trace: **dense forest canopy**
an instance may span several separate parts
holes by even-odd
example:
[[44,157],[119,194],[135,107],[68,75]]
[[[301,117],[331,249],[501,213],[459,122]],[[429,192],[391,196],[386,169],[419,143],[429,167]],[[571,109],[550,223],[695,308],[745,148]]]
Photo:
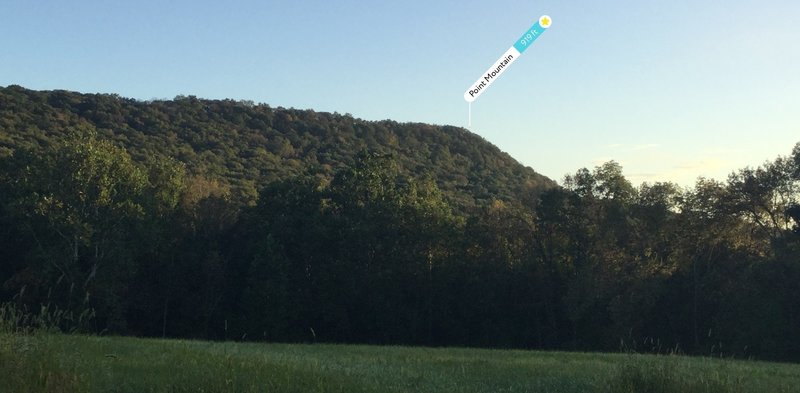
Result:
[[253,203],[260,189],[270,182],[309,172],[330,178],[334,171],[352,163],[355,154],[363,150],[395,156],[403,174],[419,176],[430,171],[449,200],[463,206],[485,204],[494,199],[510,200],[535,195],[555,185],[553,181],[520,164],[484,139],[461,128],[381,121],[364,121],[351,116],[303,110],[277,108],[245,101],[199,99],[193,96],[143,102],[107,94],[82,94],[66,91],[31,91],[15,85],[0,89],[0,157],[18,148],[46,147],[75,130],[90,130],[126,149],[137,162],[155,156],[169,156],[185,164],[189,173],[230,187],[234,199]]
[[192,97],[143,103],[114,96],[32,91],[10,87],[0,90],[0,299],[34,311],[45,305],[75,317],[64,322],[98,333],[246,340],[476,346],[592,350],[682,351],[699,354],[800,360],[800,344],[792,337],[800,328],[800,144],[787,156],[734,172],[724,181],[700,178],[692,189],[669,183],[631,185],[615,161],[569,174],[560,187],[521,165],[480,138],[458,128],[355,120],[349,116],[273,108],[241,102],[200,100]]

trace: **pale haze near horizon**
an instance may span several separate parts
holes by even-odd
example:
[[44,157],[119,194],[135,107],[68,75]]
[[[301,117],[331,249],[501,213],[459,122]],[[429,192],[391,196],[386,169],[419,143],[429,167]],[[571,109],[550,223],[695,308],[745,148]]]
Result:
[[462,93],[543,13],[553,17],[553,24],[472,106],[471,130],[544,175],[560,181],[564,175],[614,159],[633,183],[672,181],[688,187],[700,176],[724,180],[730,172],[787,154],[800,139],[800,28],[795,20],[800,13],[800,4],[790,1],[685,1],[657,2],[623,1],[598,2],[578,1],[412,1],[387,3],[360,1],[244,1],[221,4],[205,1],[73,2],[11,1],[0,3],[0,86],[15,84],[38,90],[63,89],[91,93],[114,93],[143,100],[181,95],[251,100],[272,105],[352,114],[359,118],[467,126],[468,107]]

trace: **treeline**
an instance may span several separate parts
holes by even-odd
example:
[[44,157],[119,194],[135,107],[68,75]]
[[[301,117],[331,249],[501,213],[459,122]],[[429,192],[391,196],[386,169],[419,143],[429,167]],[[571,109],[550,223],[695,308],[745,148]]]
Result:
[[127,150],[93,133],[81,133],[44,148],[19,148],[0,160],[0,278],[3,299],[32,309],[44,304],[64,310],[95,310],[90,331],[133,335],[245,340],[475,346],[616,351],[621,346],[643,351],[676,349],[698,354],[799,360],[800,346],[793,334],[800,331],[800,248],[798,190],[800,183],[800,144],[790,156],[733,173],[725,183],[701,178],[690,190],[666,182],[632,187],[614,162],[567,176],[563,187],[548,189],[537,199],[499,200],[476,206],[456,206],[441,190],[432,174],[407,175],[392,155],[361,152],[331,175],[310,171],[268,183],[250,206],[235,201],[228,186],[188,171],[183,163],[161,155],[135,161]]

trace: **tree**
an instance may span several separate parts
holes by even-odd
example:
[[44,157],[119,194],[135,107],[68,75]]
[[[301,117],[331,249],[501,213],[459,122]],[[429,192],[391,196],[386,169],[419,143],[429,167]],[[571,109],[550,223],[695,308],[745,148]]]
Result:
[[320,291],[326,273],[337,256],[337,251],[329,238],[333,234],[326,216],[325,197],[318,180],[312,176],[302,176],[295,178],[273,183],[262,189],[257,205],[244,213],[239,230],[245,233],[243,242],[249,249],[241,255],[244,289],[240,295],[236,295],[238,306],[233,310],[240,310],[248,317],[240,323],[246,327],[244,332],[253,338],[283,341],[311,341],[319,331],[320,338],[331,339],[336,338],[326,326],[332,321],[341,321],[341,313],[332,303],[343,290],[331,293],[331,299]]
[[780,157],[774,161],[768,162],[756,169],[746,168],[729,175],[728,188],[730,192],[732,210],[746,220],[755,223],[762,235],[773,241],[778,240],[791,226],[790,218],[786,214],[789,209],[800,201],[800,180],[793,179],[793,175],[796,170],[792,160],[784,157]]
[[9,167],[13,183],[14,199],[9,203],[15,217],[36,245],[26,256],[41,276],[34,282],[18,282],[38,294],[38,301],[57,303],[67,309],[94,307],[111,329],[124,329],[125,323],[124,311],[127,291],[126,283],[135,271],[135,247],[130,241],[131,233],[144,215],[144,194],[148,185],[147,174],[124,150],[90,134],[75,136],[40,155],[30,151],[17,150],[10,160]]

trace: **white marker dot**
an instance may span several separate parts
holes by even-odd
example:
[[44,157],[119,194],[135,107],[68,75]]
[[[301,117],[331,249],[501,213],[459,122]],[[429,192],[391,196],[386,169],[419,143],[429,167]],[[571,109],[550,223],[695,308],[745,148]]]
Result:
[[552,22],[552,20],[548,15],[544,15],[539,18],[539,23],[542,28],[549,28]]

